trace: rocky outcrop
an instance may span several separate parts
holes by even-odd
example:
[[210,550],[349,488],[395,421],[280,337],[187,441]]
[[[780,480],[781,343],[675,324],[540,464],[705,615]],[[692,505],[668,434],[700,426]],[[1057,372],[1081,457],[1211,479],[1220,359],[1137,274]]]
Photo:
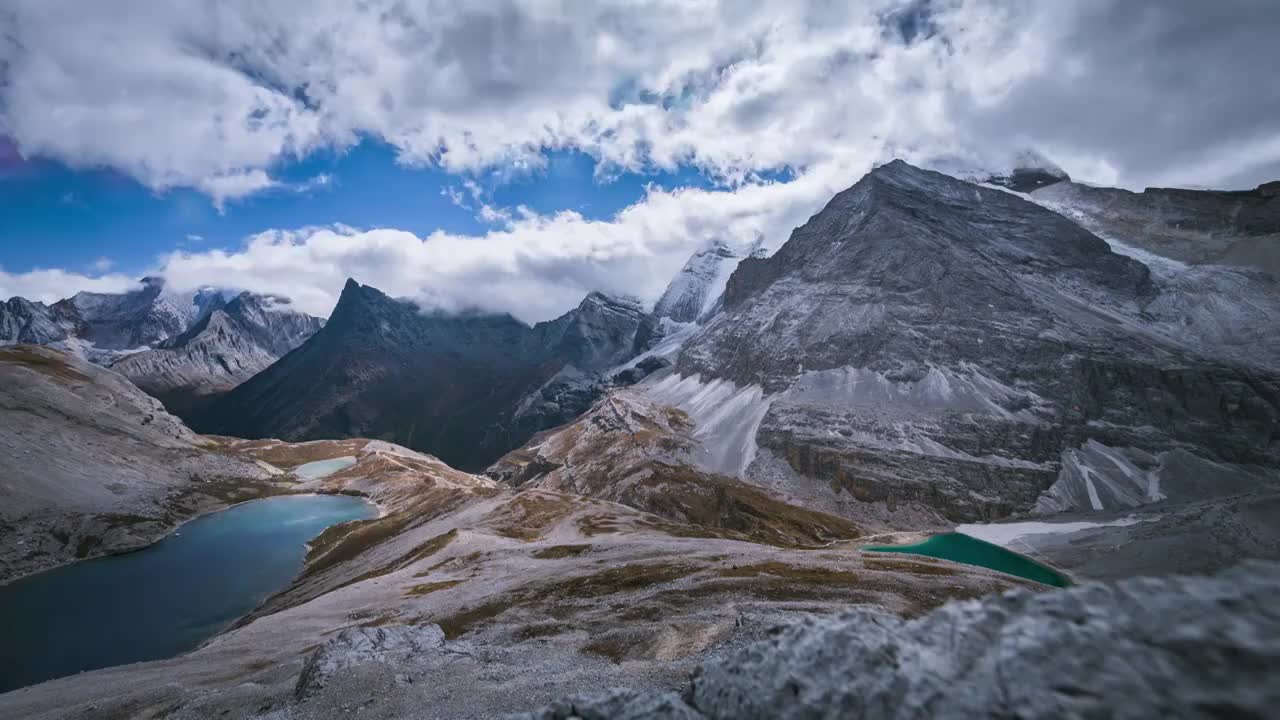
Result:
[[949,604],[917,620],[905,620],[873,610],[854,610],[836,617],[811,619],[775,630],[771,637],[704,663],[681,699],[670,693],[623,691],[576,697],[519,718],[529,719],[642,717],[624,708],[645,708],[649,718],[716,719],[855,717],[902,718],[963,718],[1001,716],[1028,718],[1089,717],[1265,717],[1280,699],[1273,677],[1280,669],[1280,617],[1270,600],[1280,588],[1280,564],[1249,562],[1213,577],[1140,578],[1113,584],[1092,584],[1040,595],[1017,590],[999,597]]
[[640,391],[614,390],[573,423],[534,437],[526,446],[507,454],[487,470],[488,475],[512,487],[550,490],[616,502],[684,525],[694,525],[720,536],[788,547],[821,545],[862,535],[859,526],[836,517],[797,507],[737,479],[699,469],[694,459],[706,451],[690,417],[679,409],[656,403]]
[[97,293],[83,292],[50,305],[15,297],[0,305],[0,345],[23,343],[48,345],[77,355],[97,364],[108,366],[120,358],[177,335],[223,305],[222,293],[207,289],[192,293],[175,293],[167,291],[162,278],[148,277],[141,280],[138,288],[124,293]]
[[85,332],[84,321],[70,304],[64,301],[48,306],[43,303],[29,301],[20,297],[14,297],[0,304],[0,345],[17,344],[51,344],[81,335]]
[[1016,195],[894,162],[874,170],[807,222],[772,257],[744,259],[728,281],[722,307],[685,344],[675,365],[681,376],[759,389],[768,405],[754,441],[799,476],[829,483],[838,497],[934,510],[953,520],[969,521],[1029,510],[1060,473],[1063,453],[1090,440],[1160,452],[1181,449],[1210,461],[1280,467],[1280,452],[1272,440],[1280,413],[1280,366],[1274,340],[1248,329],[1280,322],[1280,298],[1260,279],[1211,271],[1193,276],[1153,268],[1121,253],[1077,223]]
[[1063,182],[1039,188],[1023,189],[1036,201],[1076,219],[1095,233],[1174,260],[1195,265],[1218,264],[1255,268],[1280,277],[1280,185],[1280,181],[1261,185],[1253,190],[1237,191],[1194,190],[1171,188],[1149,188],[1139,193],[1118,189]]
[[335,674],[369,663],[389,663],[407,665],[415,661],[426,666],[433,658],[439,662],[450,644],[438,625],[409,626],[350,628],[342,631],[311,653],[301,671],[295,691],[296,698],[305,699],[323,689],[328,679]]

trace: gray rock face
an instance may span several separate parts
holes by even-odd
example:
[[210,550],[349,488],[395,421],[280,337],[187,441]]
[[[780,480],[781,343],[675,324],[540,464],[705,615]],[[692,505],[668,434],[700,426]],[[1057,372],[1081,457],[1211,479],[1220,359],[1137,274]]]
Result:
[[349,281],[327,324],[302,345],[219,400],[196,428],[246,437],[276,437],[301,440],[334,437],[375,437],[436,455],[457,467],[478,470],[537,431],[562,421],[559,408],[512,419],[517,410],[540,409],[578,393],[579,380],[630,357],[645,314],[636,302],[593,293],[563,317],[529,327],[507,315],[423,313],[416,305],[392,299],[373,288]]
[[324,687],[330,676],[356,666],[378,662],[407,666],[415,660],[425,661],[424,656],[441,654],[448,644],[438,625],[424,625],[412,626],[403,625],[386,627],[361,627],[345,629],[327,641],[310,655],[301,671],[294,695],[300,699],[306,698]]
[[1255,268],[1280,276],[1280,182],[1267,183],[1249,191],[1208,191],[1165,188],[1149,188],[1139,194],[1122,189],[1094,187],[1068,181],[1030,190],[1032,199],[1078,219],[1092,231],[1176,260],[1192,264],[1221,264]]
[[179,334],[209,310],[212,303],[216,302],[216,295],[208,293],[192,294],[173,294],[164,292],[164,279],[150,277],[142,279],[139,290],[119,294],[81,292],[70,298],[70,303],[84,320],[87,329],[82,338],[100,348],[124,350],[144,347]]
[[36,344],[50,344],[80,335],[85,331],[84,322],[74,307],[65,301],[48,306],[43,303],[29,301],[20,297],[14,297],[0,304],[0,345],[21,343]]
[[1251,717],[1269,717],[1280,697],[1274,678],[1280,670],[1280,613],[1271,600],[1280,589],[1280,564],[1249,561],[1213,577],[1138,578],[1114,584],[1094,583],[1050,593],[1034,594],[1019,590],[980,600],[952,603],[913,621],[866,609],[780,627],[772,637],[704,663],[679,703],[665,693],[611,693],[575,698],[523,718],[562,718],[568,707],[580,717],[634,717],[613,712],[622,696],[634,707],[654,708],[648,717],[728,719],[875,718]]
[[655,305],[653,314],[658,317],[666,317],[678,322],[694,322],[707,313],[723,291],[729,276],[743,256],[736,253],[725,242],[717,241],[707,248],[695,253],[671,282]]
[[655,691],[639,691],[627,689],[614,689],[605,692],[590,694],[556,702],[547,707],[533,713],[511,716],[508,720],[648,720],[652,719],[675,720],[700,720],[706,717],[692,709],[675,694]]
[[323,326],[322,320],[291,309],[287,301],[246,292],[212,310],[179,335],[160,342],[154,349],[127,356],[111,366],[148,393],[162,400],[168,409],[186,419],[195,419],[202,400],[211,395],[228,391],[267,367],[303,342]]
[[1061,472],[1063,454],[1090,441],[1159,453],[1179,448],[1214,462],[1280,467],[1280,450],[1270,439],[1280,418],[1280,352],[1273,352],[1274,341],[1247,328],[1280,323],[1280,297],[1260,279],[1214,272],[1195,276],[1158,274],[1065,217],[1005,191],[982,187],[895,161],[871,172],[798,229],[772,257],[744,259],[728,281],[722,308],[685,344],[675,365],[680,373],[764,388],[770,403],[755,440],[802,475],[823,480],[855,499],[931,508],[954,520],[987,519],[1030,509]]
[[48,345],[72,353],[100,365],[114,367],[147,392],[162,400],[168,409],[188,420],[198,420],[196,413],[208,395],[228,391],[297,346],[319,328],[323,321],[289,309],[287,300],[244,293],[227,303],[221,291],[208,289],[190,293],[168,293],[161,278],[144,278],[138,290],[117,294],[83,292],[48,306],[16,297],[0,305],[0,345],[23,343]]
[[51,305],[15,298],[0,304],[0,344],[25,343],[51,345],[83,357],[97,364],[108,365],[126,354],[176,336],[224,304],[221,293],[212,289],[190,293],[167,292],[162,278],[149,277],[141,279],[139,289],[117,294],[82,292]]

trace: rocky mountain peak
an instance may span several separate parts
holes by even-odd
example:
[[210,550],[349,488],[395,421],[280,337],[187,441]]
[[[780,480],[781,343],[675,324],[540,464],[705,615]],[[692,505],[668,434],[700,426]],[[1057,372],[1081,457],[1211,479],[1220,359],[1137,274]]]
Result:
[[722,239],[715,239],[707,246],[695,252],[668,286],[654,307],[654,315],[661,318],[669,318],[677,322],[693,322],[710,311],[723,292],[729,276],[743,256]]
[[726,284],[725,306],[733,306],[787,273],[812,281],[832,280],[853,281],[882,293],[923,293],[942,304],[963,296],[979,305],[1015,308],[1024,301],[1019,278],[1033,275],[1045,280],[1075,282],[1134,298],[1149,292],[1149,272],[1142,264],[1113,252],[1108,244],[1069,220],[1010,193],[983,187],[895,160],[873,170],[851,187],[835,196],[824,209],[794,231],[786,244],[770,258],[744,260]]

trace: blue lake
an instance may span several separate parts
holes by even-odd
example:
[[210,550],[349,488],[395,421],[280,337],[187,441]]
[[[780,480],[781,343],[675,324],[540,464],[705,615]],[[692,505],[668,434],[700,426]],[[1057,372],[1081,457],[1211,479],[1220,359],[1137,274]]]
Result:
[[355,497],[301,495],[257,500],[197,518],[163,540],[140,551],[74,563],[0,586],[0,692],[83,671],[126,663],[170,657],[192,649],[285,587],[302,568],[306,542],[331,525],[376,516],[376,507]]

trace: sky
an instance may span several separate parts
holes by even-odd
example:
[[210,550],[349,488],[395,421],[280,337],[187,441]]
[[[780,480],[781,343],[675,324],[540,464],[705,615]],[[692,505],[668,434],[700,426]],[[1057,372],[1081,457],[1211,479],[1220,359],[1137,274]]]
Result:
[[876,164],[897,157],[930,167],[1002,170],[1031,150],[1083,181],[1139,190],[1148,186],[1248,188],[1280,176],[1280,4],[1269,0],[930,0],[756,0],[496,1],[332,0],[134,0],[121,4],[52,0],[8,0],[0,6],[0,299],[16,295],[49,302],[81,290],[122,291],[145,275],[160,275],[176,291],[212,286],[285,295],[307,313],[328,315],[347,276],[433,309],[505,311],[530,322],[556,316],[594,289],[653,301],[690,254],[714,240],[776,248],[803,221]]

